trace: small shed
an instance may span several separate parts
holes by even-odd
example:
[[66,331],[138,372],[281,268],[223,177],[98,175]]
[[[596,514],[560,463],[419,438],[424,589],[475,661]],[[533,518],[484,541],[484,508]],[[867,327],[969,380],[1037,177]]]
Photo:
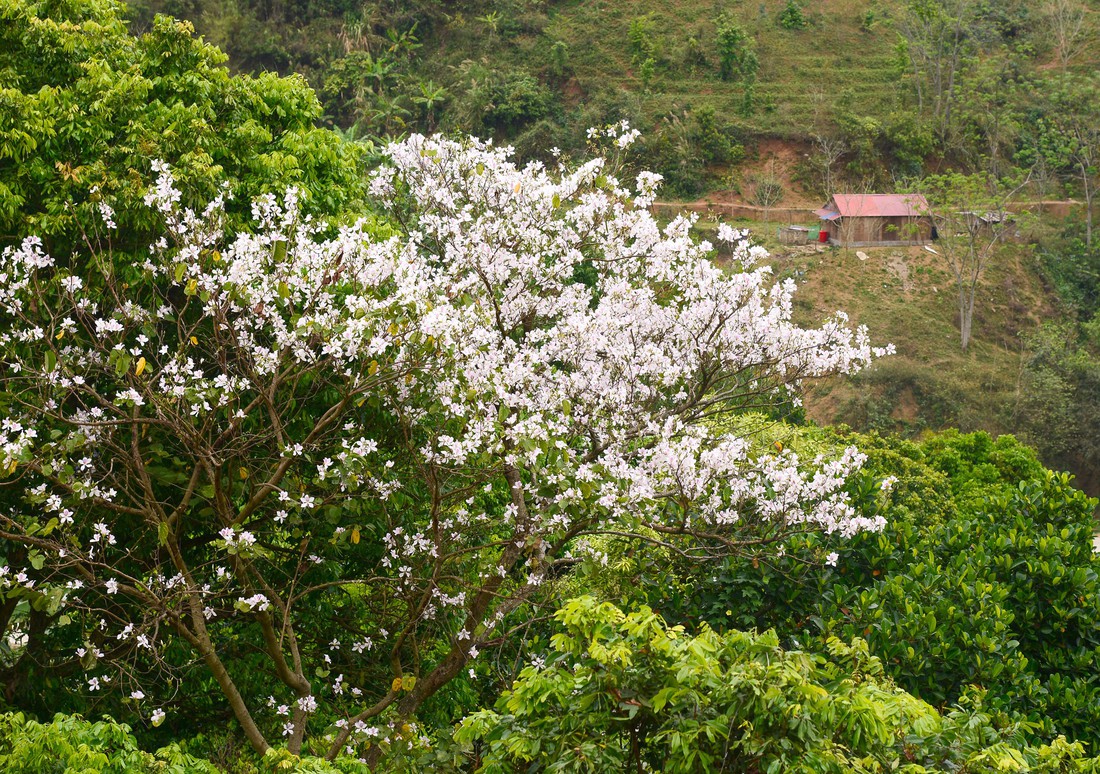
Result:
[[1015,223],[1015,217],[1011,212],[1002,211],[961,211],[956,214],[965,222],[968,229],[973,232],[989,232],[1006,229]]
[[811,233],[811,229],[802,226],[790,225],[792,226],[781,227],[777,229],[777,235],[779,240],[782,244],[797,245],[808,244],[812,238],[816,239],[818,231],[815,228]]
[[920,245],[929,244],[933,236],[933,220],[926,200],[920,194],[834,194],[823,208],[815,211],[823,222],[823,230],[828,231],[830,243],[848,247],[873,246]]

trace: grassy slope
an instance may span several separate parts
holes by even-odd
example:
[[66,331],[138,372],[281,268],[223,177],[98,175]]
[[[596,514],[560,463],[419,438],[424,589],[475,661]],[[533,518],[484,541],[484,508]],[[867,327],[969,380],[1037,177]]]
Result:
[[815,322],[838,308],[847,311],[854,323],[867,325],[876,343],[892,342],[898,351],[854,380],[836,379],[815,388],[807,399],[808,414],[821,423],[845,422],[856,427],[915,434],[922,430],[956,426],[965,430],[984,429],[996,432],[1011,432],[1023,348],[1018,333],[1031,329],[1057,311],[1057,300],[1039,279],[1031,249],[1024,245],[1012,245],[991,263],[982,281],[975,312],[974,336],[968,353],[961,350],[957,322],[955,282],[941,259],[918,248],[866,249],[867,260],[860,260],[853,251],[832,248],[824,252],[776,259],[776,271],[800,277],[802,284],[797,300],[798,314],[805,322]]
[[[534,14],[521,18],[525,32],[514,36],[489,36],[481,17],[457,16],[425,57],[427,67],[446,78],[446,71],[467,59],[484,61],[498,68],[524,67],[537,73],[549,60],[550,46],[556,41],[565,42],[574,79],[565,90],[573,105],[599,94],[619,91],[635,101],[641,113],[651,119],[681,108],[711,106],[726,118],[735,119],[742,92],[740,85],[720,81],[717,70],[715,18],[723,11],[735,17],[756,40],[760,64],[757,89],[759,98],[773,107],[758,110],[746,123],[746,129],[777,136],[803,136],[813,120],[815,99],[831,103],[842,101],[869,115],[882,115],[897,104],[898,71],[894,53],[895,33],[880,20],[868,32],[860,29],[860,19],[869,10],[888,15],[893,3],[874,3],[863,0],[829,0],[806,10],[810,27],[795,31],[781,29],[775,21],[783,2],[680,0],[671,3],[658,0],[568,0],[548,4],[545,16]],[[657,67],[648,92],[643,86],[631,49],[629,34],[632,20],[649,17]],[[688,39],[697,38],[708,64],[695,67],[684,62]]]
[[[811,27],[797,31],[782,30],[774,20],[782,5],[776,2],[758,3],[748,0],[726,4],[709,2],[661,2],[650,0],[626,3],[599,0],[556,5],[547,34],[565,41],[575,53],[575,70],[579,83],[588,90],[609,82],[638,95],[647,114],[659,114],[678,107],[710,105],[729,116],[736,114],[741,94],[740,86],[723,82],[716,77],[717,58],[714,54],[715,18],[720,11],[728,11],[755,37],[761,65],[757,87],[762,99],[774,103],[774,110],[762,110],[747,123],[755,130],[782,135],[802,135],[813,119],[814,96],[835,101],[846,90],[861,108],[879,113],[895,99],[892,47],[893,33],[884,27],[868,32],[859,31],[859,15],[873,4],[854,0],[832,0],[817,7]],[[645,15],[650,17],[660,65],[649,93],[645,93],[629,50],[630,22]],[[682,64],[687,38],[696,37],[707,56],[709,67],[690,67]]]

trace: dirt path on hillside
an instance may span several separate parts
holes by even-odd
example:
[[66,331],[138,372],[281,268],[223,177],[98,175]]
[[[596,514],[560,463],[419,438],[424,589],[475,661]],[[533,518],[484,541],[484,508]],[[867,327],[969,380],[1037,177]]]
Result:
[[[716,192],[712,197],[689,201],[656,201],[650,206],[653,211],[665,214],[674,214],[681,211],[720,214],[732,217],[742,217],[752,219],[759,219],[765,214],[765,208],[743,202],[731,192]],[[1073,208],[1083,206],[1084,202],[1074,199],[1064,200],[1030,200],[1013,203],[1011,211],[1030,210],[1041,210],[1044,214],[1056,217],[1066,217]],[[767,212],[771,222],[778,222],[791,216],[796,221],[807,218],[818,219],[814,211],[823,203],[811,204],[803,202],[796,204],[786,204],[769,208]]]
[[901,283],[903,292],[907,295],[911,293],[914,287],[913,283],[910,279],[910,269],[903,254],[893,253],[887,257],[887,268],[890,274],[897,278]]

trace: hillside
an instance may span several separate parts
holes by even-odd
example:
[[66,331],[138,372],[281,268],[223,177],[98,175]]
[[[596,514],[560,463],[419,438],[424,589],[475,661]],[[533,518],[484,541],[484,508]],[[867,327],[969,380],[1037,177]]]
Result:
[[[681,198],[743,188],[768,168],[761,142],[792,140],[802,159],[791,171],[797,187],[818,196],[829,188],[889,188],[897,178],[947,166],[999,170],[1050,144],[1032,135],[1052,93],[1067,73],[1092,74],[1100,56],[1094,32],[1098,0],[1051,0],[1033,5],[1011,0],[992,8],[964,0],[939,0],[926,8],[906,1],[829,0],[811,5],[792,0],[714,2],[701,0],[614,2],[604,0],[469,0],[465,2],[358,2],[330,0],[305,5],[211,0],[136,0],[129,11],[138,31],[148,26],[154,12],[164,11],[193,22],[198,32],[226,51],[235,70],[302,73],[321,94],[330,123],[363,138],[436,130],[471,133],[513,143],[523,157],[546,159],[550,148],[581,152],[587,128],[626,118],[645,133],[638,163],[665,173],[671,194]],[[1054,24],[1056,6],[1080,15],[1077,35],[1061,45]]]
[[803,280],[797,306],[807,320],[843,308],[855,322],[869,326],[877,340],[893,342],[898,352],[853,381],[837,380],[819,386],[808,396],[808,414],[823,424],[845,423],[874,430],[912,435],[927,429],[951,428],[1014,431],[1013,413],[1027,351],[1020,334],[1032,330],[1057,311],[1057,298],[1037,278],[1037,268],[1027,250],[1014,250],[992,266],[985,277],[976,310],[974,342],[965,354],[959,347],[955,282],[938,258],[919,248],[864,248],[865,261],[857,257],[857,251],[832,248],[820,253],[796,254],[777,260],[778,270]]
[[[883,115],[899,102],[900,63],[894,49],[894,34],[886,22],[891,6],[850,0],[834,0],[806,11],[805,29],[783,29],[776,20],[784,4],[740,2],[717,5],[711,2],[584,2],[546,3],[541,11],[501,12],[497,25],[510,32],[492,32],[483,17],[456,16],[437,48],[425,57],[425,69],[442,82],[465,61],[485,63],[495,70],[528,69],[538,74],[557,65],[567,76],[561,90],[564,108],[591,107],[592,101],[622,102],[649,122],[681,112],[710,108],[748,133],[800,138],[813,126],[815,115],[838,103],[870,115]],[[721,80],[716,43],[721,13],[740,24],[754,41],[759,62],[755,89],[760,108],[745,117],[742,108],[745,83]],[[652,74],[646,76],[645,60],[653,59]],[[564,44],[564,54],[555,54],[554,45]]]

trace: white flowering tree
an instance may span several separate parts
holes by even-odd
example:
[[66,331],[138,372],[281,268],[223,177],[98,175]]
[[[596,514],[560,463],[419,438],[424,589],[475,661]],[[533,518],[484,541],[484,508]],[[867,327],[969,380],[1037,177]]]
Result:
[[[648,212],[660,178],[643,172],[629,192],[599,158],[574,169],[516,168],[507,152],[479,142],[414,137],[393,146],[371,185],[380,216],[337,231],[300,217],[293,193],[254,204],[255,233],[223,235],[217,200],[201,214],[183,208],[167,166],[146,199],[165,217],[166,231],[141,267],[113,267],[108,244],[78,259],[48,257],[34,238],[4,251],[0,267],[0,464],[4,473],[0,531],[25,561],[0,570],[7,596],[47,595],[79,634],[84,690],[124,694],[155,724],[164,719],[164,673],[178,668],[181,648],[215,679],[250,743],[261,753],[283,736],[292,753],[314,736],[331,757],[404,732],[421,703],[465,668],[547,578],[576,562],[589,535],[645,536],[699,557],[761,550],[801,529],[850,534],[882,525],[853,511],[842,487],[863,458],[851,448],[828,460],[802,461],[790,452],[759,454],[722,417],[785,396],[805,378],[857,371],[877,354],[841,314],[814,330],[791,323],[792,282],[776,282],[758,262],[765,252],[723,227],[739,267],[729,272],[710,263],[711,245],[692,240],[685,218],[661,228]],[[233,657],[244,637],[265,666],[272,691],[244,688]],[[608,135],[623,148],[635,135],[622,126]]]

